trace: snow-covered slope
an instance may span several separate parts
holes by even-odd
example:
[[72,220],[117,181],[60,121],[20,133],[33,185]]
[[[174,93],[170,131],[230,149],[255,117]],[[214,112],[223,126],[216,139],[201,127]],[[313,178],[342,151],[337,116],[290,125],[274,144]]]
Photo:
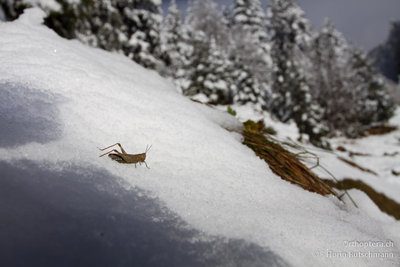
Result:
[[[240,239],[255,244],[277,255],[290,265],[299,266],[389,266],[398,264],[399,250],[395,247],[357,247],[346,246],[348,241],[393,240],[397,245],[400,240],[400,228],[398,222],[371,217],[374,212],[367,212],[342,203],[335,199],[307,192],[276,177],[265,164],[249,149],[241,144],[240,136],[225,129],[240,129],[240,124],[231,116],[193,102],[178,94],[172,85],[154,72],[142,68],[123,56],[87,47],[75,41],[64,40],[40,23],[43,15],[39,9],[28,10],[19,20],[11,23],[0,23],[0,89],[6,98],[0,100],[1,110],[15,111],[16,115],[4,114],[27,127],[25,137],[20,140],[12,136],[18,136],[21,127],[13,128],[17,135],[1,135],[0,158],[2,162],[23,166],[27,159],[53,172],[64,172],[74,166],[82,167],[86,174],[102,172],[110,174],[145,192],[150,197],[157,198],[166,208],[179,216],[188,226],[209,236]],[[143,153],[147,144],[153,144],[146,160],[151,169],[142,166],[121,165],[106,158],[99,158],[98,147],[104,147],[119,141],[129,153]],[[389,253],[387,257],[361,256],[333,256],[332,252],[380,252]],[[37,108],[37,102],[41,102],[45,108]]]

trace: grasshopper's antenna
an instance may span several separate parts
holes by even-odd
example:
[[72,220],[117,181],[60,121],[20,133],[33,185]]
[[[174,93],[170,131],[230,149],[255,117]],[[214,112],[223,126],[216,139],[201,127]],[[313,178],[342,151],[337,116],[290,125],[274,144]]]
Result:
[[152,145],[150,145],[150,148],[147,144],[145,152],[146,153],[151,149]]

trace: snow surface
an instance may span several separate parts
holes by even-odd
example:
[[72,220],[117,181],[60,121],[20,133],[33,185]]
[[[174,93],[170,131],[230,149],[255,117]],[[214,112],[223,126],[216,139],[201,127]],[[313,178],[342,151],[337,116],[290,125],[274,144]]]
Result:
[[[61,10],[61,6],[57,1],[53,0],[23,0],[23,2],[31,6],[38,6],[47,11],[59,11]],[[72,2],[74,1],[69,1]]]
[[[8,163],[22,163],[29,160],[52,172],[64,172],[72,168],[80,168],[89,175],[102,170],[145,192],[148,197],[157,199],[192,228],[207,235],[243,240],[260,246],[266,251],[271,251],[292,266],[397,266],[399,261],[398,247],[382,248],[371,247],[365,248],[343,246],[346,241],[391,240],[400,245],[400,224],[389,217],[382,220],[382,214],[368,202],[363,209],[356,209],[350,204],[343,204],[335,199],[307,192],[275,176],[264,162],[240,142],[238,134],[226,131],[240,128],[240,124],[226,113],[193,102],[178,94],[172,84],[152,71],[144,69],[123,56],[87,47],[76,41],[64,40],[39,23],[44,13],[37,9],[29,9],[14,23],[0,23],[0,81],[2,94],[16,96],[18,100],[0,100],[1,106],[21,105],[20,98],[36,95],[42,102],[56,108],[57,112],[47,112],[35,111],[35,105],[26,100],[25,118],[43,122],[43,129],[28,128],[49,135],[49,142],[42,142],[37,133],[23,140],[15,140],[9,145],[1,144],[0,161]],[[146,160],[151,169],[147,169],[143,166],[120,165],[106,158],[99,158],[97,147],[104,147],[119,141],[129,153],[142,153],[148,143],[153,145]],[[381,258],[369,257],[348,258],[327,256],[326,251],[378,251],[392,253],[392,257]],[[21,95],[12,92],[13,88],[20,88]]]
[[[361,171],[355,172],[344,172],[343,168],[336,168],[343,170],[337,174],[339,179],[348,178],[355,178],[361,180],[372,187],[379,192],[383,193],[397,202],[400,203],[400,178],[392,173],[392,170],[396,170],[400,165],[400,129],[397,130],[382,136],[370,136],[355,140],[349,140],[345,138],[338,138],[333,141],[333,147],[343,146],[348,152],[336,152],[341,156],[352,161],[365,168],[369,169],[378,175],[369,174]],[[397,109],[395,114],[388,124],[400,127],[400,109]],[[357,155],[349,156],[349,152],[361,154],[365,154],[368,156]],[[333,164],[338,164],[337,162],[329,160],[332,165],[332,169],[337,167]]]

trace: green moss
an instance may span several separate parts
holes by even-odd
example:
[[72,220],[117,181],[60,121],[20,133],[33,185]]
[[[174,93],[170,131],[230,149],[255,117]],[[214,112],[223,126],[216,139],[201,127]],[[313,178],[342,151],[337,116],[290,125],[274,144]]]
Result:
[[243,123],[244,126],[246,130],[252,133],[274,135],[278,134],[274,128],[270,126],[266,127],[263,121],[264,120],[261,120],[257,122],[255,122],[251,120],[247,120],[247,121]]
[[237,114],[235,110],[230,107],[232,106],[228,106],[227,108],[227,112],[233,116],[236,116]]

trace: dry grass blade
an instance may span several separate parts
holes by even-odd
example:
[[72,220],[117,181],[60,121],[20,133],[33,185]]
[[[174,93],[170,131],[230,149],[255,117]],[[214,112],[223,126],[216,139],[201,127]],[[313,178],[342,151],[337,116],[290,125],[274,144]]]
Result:
[[247,145],[250,148],[262,159],[267,163],[272,171],[283,179],[300,186],[306,190],[323,195],[331,194],[337,197],[337,195],[333,189],[317,176],[306,166],[300,162],[297,155],[287,150],[278,143],[272,141],[263,134],[258,132],[245,130],[242,134],[244,138],[243,144]]
[[378,174],[375,172],[369,169],[362,167],[354,162],[342,157],[338,156],[338,159],[346,163],[351,166],[360,170],[364,172],[370,173],[377,176]]

